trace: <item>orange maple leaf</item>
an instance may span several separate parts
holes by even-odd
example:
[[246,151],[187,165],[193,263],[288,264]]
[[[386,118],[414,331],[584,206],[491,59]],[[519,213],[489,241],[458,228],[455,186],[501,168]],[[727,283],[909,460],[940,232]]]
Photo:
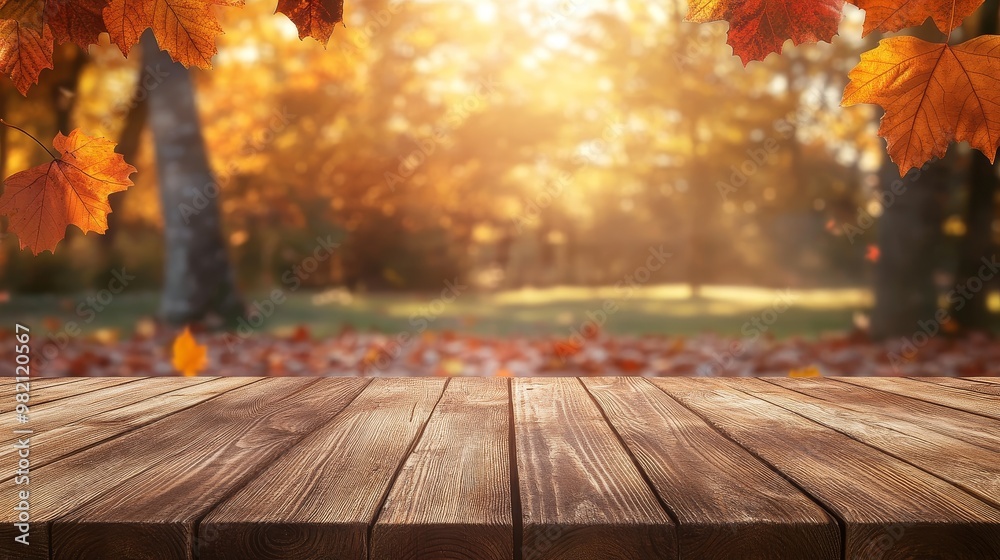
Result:
[[102,138],[92,138],[75,129],[68,137],[58,133],[53,144],[61,156],[49,162],[13,175],[4,181],[5,190],[0,197],[0,211],[9,217],[9,230],[18,236],[21,249],[27,247],[35,254],[46,250],[53,251],[65,235],[66,227],[71,224],[78,226],[84,233],[91,231],[103,233],[107,230],[107,215],[112,211],[108,202],[109,194],[127,189],[133,184],[128,177],[137,170],[125,162],[123,156],[114,152],[115,143]]
[[100,34],[107,31],[103,17],[103,11],[109,0],[74,0],[72,1],[54,1],[46,2],[45,11],[45,21],[51,29],[57,43],[73,42],[82,48],[87,49],[89,45],[98,43]]
[[912,37],[895,37],[881,41],[877,48],[862,55],[861,62],[849,74],[850,81],[844,94],[843,105],[849,106],[861,103],[874,103],[886,110],[878,133],[887,140],[890,158],[899,166],[901,175],[935,157],[944,156],[951,141],[967,141],[993,161],[1000,146],[1000,75],[992,70],[1000,66],[1000,36],[982,36],[956,46],[928,42]]
[[329,41],[336,24],[343,21],[344,0],[279,0],[277,6],[276,13],[283,13],[295,24],[299,31],[299,39],[305,39],[308,35],[325,44]]
[[22,95],[26,94],[32,85],[37,84],[42,69],[53,68],[53,37],[49,26],[36,27],[16,20],[2,19],[0,23],[0,71],[10,76],[15,86]]
[[865,11],[864,36],[874,31],[893,32],[906,28],[920,26],[929,18],[933,19],[938,29],[947,34],[960,25],[963,20],[975,12],[985,0],[954,0],[950,1],[932,0],[846,0]]
[[192,335],[190,331],[189,327],[185,327],[181,334],[177,336],[173,344],[172,351],[172,363],[174,367],[185,376],[195,376],[199,372],[204,369],[207,364],[207,347],[204,345],[199,345]]
[[188,67],[193,66],[211,68],[211,60],[217,51],[215,40],[223,32],[213,11],[213,5],[238,6],[243,4],[242,0],[111,0],[102,12],[111,40],[127,56],[140,39],[145,30],[151,28],[161,49],[168,51],[173,59]]
[[697,22],[726,21],[730,22],[729,43],[745,65],[754,60],[762,60],[772,53],[781,53],[786,40],[791,39],[795,45],[809,42],[830,41],[837,34],[845,0],[690,0],[687,21]]
[[23,24],[37,29],[41,28],[44,22],[43,17],[45,5],[45,0],[0,0],[0,19],[11,20],[16,20]]

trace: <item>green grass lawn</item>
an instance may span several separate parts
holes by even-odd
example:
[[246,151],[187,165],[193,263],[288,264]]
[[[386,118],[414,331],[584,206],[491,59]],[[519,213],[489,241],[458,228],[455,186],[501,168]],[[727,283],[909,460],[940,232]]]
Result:
[[[664,334],[687,335],[709,332],[738,336],[745,324],[754,320],[771,321],[768,331],[781,338],[793,335],[814,337],[823,333],[851,329],[855,312],[867,312],[871,304],[871,294],[865,289],[798,290],[791,292],[791,305],[782,311],[781,291],[746,287],[705,287],[699,297],[693,298],[685,285],[642,286],[629,294],[612,287],[602,288],[563,287],[487,293],[464,293],[449,303],[440,300],[440,294],[373,294],[353,295],[341,290],[290,293],[261,326],[260,331],[283,335],[304,324],[314,336],[328,336],[346,327],[390,333],[413,329],[413,322],[426,321],[429,329],[491,336],[517,334],[569,335],[592,317],[605,322],[601,330],[616,334]],[[159,295],[152,293],[118,295],[99,312],[87,303],[88,293],[75,296],[11,296],[8,302],[0,303],[0,327],[5,328],[16,321],[37,327],[74,321],[87,333],[109,328],[127,336],[141,320],[155,317]],[[263,302],[267,294],[247,294],[248,303]]]

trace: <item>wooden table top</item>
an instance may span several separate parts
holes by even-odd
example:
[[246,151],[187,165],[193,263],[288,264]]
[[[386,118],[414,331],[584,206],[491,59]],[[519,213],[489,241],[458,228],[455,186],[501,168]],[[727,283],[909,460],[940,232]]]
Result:
[[[1000,378],[890,378],[761,379],[661,378],[198,378],[62,378],[31,381],[27,422],[18,423],[13,378],[0,385],[0,411],[6,420],[0,457],[3,472],[0,559],[139,559],[560,560],[691,559],[828,560],[1000,559]],[[29,545],[16,542],[19,491],[29,490]],[[28,444],[31,481],[19,485],[12,476]]]

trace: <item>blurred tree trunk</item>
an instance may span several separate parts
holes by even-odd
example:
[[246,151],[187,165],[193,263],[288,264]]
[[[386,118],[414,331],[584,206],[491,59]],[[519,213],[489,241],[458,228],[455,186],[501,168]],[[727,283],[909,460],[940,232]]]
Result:
[[[941,236],[942,205],[941,200],[951,170],[948,158],[928,165],[924,170],[912,170],[902,181],[904,190],[887,206],[878,221],[877,240],[881,255],[875,266],[875,303],[871,323],[871,335],[877,339],[912,336],[918,328],[918,321],[933,320],[937,307],[937,294],[933,279],[934,264],[932,256]],[[900,180],[898,167],[887,159],[880,173],[880,188],[887,192],[895,182]]]
[[[919,329],[918,321],[933,321],[938,308],[937,293],[933,277],[934,269],[933,254],[941,239],[941,231],[943,200],[952,170],[953,157],[948,156],[918,169],[911,170],[904,178],[900,179],[898,166],[886,156],[879,174],[879,187],[886,196],[892,196],[892,203],[885,206],[877,224],[877,240],[880,256],[875,266],[874,307],[871,319],[871,336],[876,339],[911,337]],[[940,40],[940,34],[933,25],[925,24],[912,35],[925,40]],[[898,195],[892,192],[892,186],[901,180],[903,186]],[[869,36],[869,41],[877,41],[881,38],[875,32]]]
[[[992,223],[996,216],[996,207],[995,200],[998,181],[997,170],[986,156],[977,151],[972,152],[968,180],[968,198],[964,217],[966,232],[960,244],[956,272],[956,283],[964,285],[968,279],[976,277],[982,264],[981,258],[991,256],[992,240]],[[989,314],[986,297],[981,295],[963,303],[963,307],[952,310],[952,315],[959,326],[964,329],[983,330],[988,328]],[[982,9],[978,30],[979,35],[996,35],[1000,26],[1000,0],[987,0]]]
[[54,67],[59,70],[53,70],[55,75],[50,90],[50,98],[55,117],[57,131],[65,135],[69,134],[73,128],[73,114],[76,103],[79,82],[85,68],[90,59],[88,53],[73,45],[63,45],[56,49]]
[[[145,66],[140,72],[136,87],[136,91],[133,95],[115,151],[123,156],[127,163],[135,164],[138,154],[143,131],[147,125],[148,115],[148,109],[147,94],[142,83],[143,78],[146,74]],[[113,210],[108,216],[108,230],[101,238],[102,243],[108,252],[113,250],[121,219],[120,205],[127,193],[125,191],[111,194],[109,198],[109,203]]]
[[169,324],[179,325],[211,319],[215,316],[230,324],[243,314],[244,306],[235,284],[235,277],[222,235],[218,186],[210,170],[196,106],[192,75],[181,65],[173,62],[167,53],[160,51],[152,34],[147,31],[142,39],[144,65],[162,74],[162,81],[149,88],[149,123],[154,137],[166,242],[164,284],[160,312],[162,319]]

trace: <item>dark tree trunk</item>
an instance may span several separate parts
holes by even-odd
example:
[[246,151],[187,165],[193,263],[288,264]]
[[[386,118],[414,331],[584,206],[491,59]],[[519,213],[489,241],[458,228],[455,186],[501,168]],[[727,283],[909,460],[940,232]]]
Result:
[[[956,272],[956,283],[964,285],[969,279],[977,276],[984,257],[989,258],[992,254],[992,223],[996,215],[995,199],[998,181],[997,170],[982,153],[974,150],[970,164],[968,180],[968,198],[965,213],[966,233],[960,244]],[[989,328],[989,314],[986,297],[979,295],[967,301],[959,308],[952,309],[952,315],[959,326],[964,329],[983,330]],[[1000,0],[987,0],[983,7],[978,32],[982,35],[992,35],[998,32]]]
[[[140,72],[135,94],[133,95],[115,151],[123,155],[125,161],[134,165],[139,151],[143,131],[147,125],[148,117],[148,94],[143,83],[144,78],[147,74],[145,67]],[[109,202],[113,210],[108,216],[108,230],[101,239],[104,246],[107,250],[113,250],[119,227],[121,214],[119,210],[122,202],[127,193],[123,192],[110,194]]]
[[[878,221],[877,237],[880,257],[875,267],[875,303],[871,325],[871,335],[877,339],[912,336],[918,328],[918,321],[933,320],[937,309],[937,294],[933,279],[934,264],[932,256],[941,236],[942,204],[941,200],[951,170],[950,159],[932,162],[922,170],[913,170],[905,178],[900,179],[897,165],[888,161],[881,171],[881,190],[892,193],[892,186],[897,185],[891,204],[887,205]],[[897,181],[903,181],[899,190]]]
[[[913,169],[901,180],[898,166],[886,158],[879,175],[883,199],[893,201],[886,205],[877,225],[877,241],[881,256],[875,266],[875,303],[871,320],[871,336],[876,339],[911,337],[917,332],[919,321],[933,321],[938,308],[937,293],[933,278],[934,268],[933,255],[942,238],[941,230],[943,202],[952,169],[953,159],[950,152],[945,158],[932,162],[920,169]],[[938,40],[939,33],[933,25],[926,24],[914,32],[914,36],[926,40]],[[868,40],[878,40],[873,33]]]
[[173,62],[165,52],[160,51],[153,36],[147,31],[142,40],[145,67],[154,68],[160,79],[149,87],[149,124],[154,135],[162,208],[164,216],[166,249],[163,293],[160,310],[161,318],[169,324],[179,325],[219,318],[230,324],[243,314],[244,307],[235,284],[235,277],[222,235],[218,186],[210,170],[197,112],[192,77],[184,67]]
[[59,132],[65,135],[69,134],[73,128],[73,112],[76,104],[79,81],[89,59],[89,55],[74,45],[64,45],[56,54],[55,68],[59,69],[50,89],[50,97],[55,116],[56,127]]

